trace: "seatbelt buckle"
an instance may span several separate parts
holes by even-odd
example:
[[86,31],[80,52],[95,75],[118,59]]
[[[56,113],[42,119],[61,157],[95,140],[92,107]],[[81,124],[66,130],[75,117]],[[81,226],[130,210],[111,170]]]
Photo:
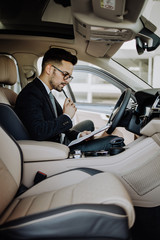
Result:
[[47,174],[44,173],[40,171],[37,171],[37,172],[34,179],[34,185],[46,179],[47,178]]

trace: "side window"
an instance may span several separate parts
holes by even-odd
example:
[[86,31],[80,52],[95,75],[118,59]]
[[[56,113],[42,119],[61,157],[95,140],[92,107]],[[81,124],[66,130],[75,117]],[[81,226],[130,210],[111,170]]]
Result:
[[73,74],[74,78],[70,85],[74,94],[77,103],[78,102],[98,104],[112,104],[114,105],[121,94],[121,93],[120,89],[115,86],[110,82],[112,81],[108,82],[107,75],[101,74],[96,74],[88,69],[87,71],[85,67],[85,70],[74,70]]
[[[83,61],[78,61],[77,65],[74,68],[73,74],[72,74],[74,78],[70,84],[71,90],[73,93],[76,103],[91,104],[106,105],[114,106],[117,101],[117,100],[121,94],[121,92],[119,88],[113,85],[112,80],[108,81],[109,80],[107,74],[102,73],[100,69],[97,73],[94,69],[97,69],[97,67],[93,65]],[[64,101],[65,98],[63,93],[53,90],[53,92],[55,96],[58,100],[61,105],[63,105]],[[41,70],[41,67],[42,57],[38,59],[37,65],[38,71],[40,74]],[[73,96],[72,95],[69,88],[65,87],[64,89],[69,97]]]
[[77,110],[75,119],[75,123],[78,123],[82,121],[87,119],[91,119],[94,123],[96,129],[101,127],[107,123],[109,117],[112,112],[115,105],[121,94],[120,88],[116,87],[113,78],[100,68],[83,62],[78,63],[74,68],[73,74],[74,80],[69,84],[72,90],[75,98]]

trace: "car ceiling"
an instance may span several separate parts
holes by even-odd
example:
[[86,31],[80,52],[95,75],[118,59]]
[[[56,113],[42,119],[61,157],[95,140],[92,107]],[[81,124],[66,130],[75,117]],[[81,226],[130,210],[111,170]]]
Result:
[[[84,52],[90,56],[99,57],[105,57],[109,58],[113,56],[115,52],[119,49],[124,42],[131,40],[139,33],[143,26],[139,18],[144,6],[147,2],[147,0],[113,0],[107,2],[115,3],[115,11],[111,11],[104,14],[104,11],[108,11],[108,9],[101,8],[99,12],[97,10],[100,5],[96,6],[97,2],[100,4],[108,1],[102,0],[85,0],[81,1],[77,0],[15,0],[0,0],[0,51],[8,52],[21,51],[30,51],[40,55],[49,47],[55,45],[73,48],[78,52]],[[93,36],[93,33],[97,32],[99,30],[100,37]],[[91,29],[96,27],[96,31]],[[42,36],[45,40],[41,38]]]
[[[20,0],[22,1],[16,0],[13,1],[7,0],[0,2],[0,23],[1,21],[0,33],[27,35],[42,36],[62,38],[69,39],[74,39],[73,25],[71,24],[67,24],[55,22],[43,21],[42,18],[45,11],[49,3],[49,0]],[[61,0],[57,1],[55,0],[54,2],[61,5],[66,8],[66,7],[70,6],[70,1],[68,0]]]

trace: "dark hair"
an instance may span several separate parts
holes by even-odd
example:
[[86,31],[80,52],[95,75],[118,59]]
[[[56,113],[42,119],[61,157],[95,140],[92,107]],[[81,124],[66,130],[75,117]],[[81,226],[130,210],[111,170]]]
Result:
[[59,48],[50,48],[44,55],[42,63],[42,68],[43,70],[46,64],[47,63],[51,61],[54,61],[58,63],[61,63],[62,59],[63,60],[70,62],[74,65],[77,63],[77,57],[69,52],[63,49]]

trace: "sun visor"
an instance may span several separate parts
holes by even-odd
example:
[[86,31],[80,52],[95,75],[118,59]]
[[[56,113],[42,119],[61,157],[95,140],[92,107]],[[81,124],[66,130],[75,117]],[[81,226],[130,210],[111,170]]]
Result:
[[96,15],[102,18],[113,21],[118,22],[124,21],[123,20],[123,18],[125,14],[125,8],[126,0],[117,0],[119,1],[113,0],[108,1],[104,0],[92,0],[93,10]]
[[87,40],[91,41],[108,42],[118,42],[127,41],[132,39],[134,34],[132,30],[128,28],[126,28],[122,26],[118,27],[114,27],[110,25],[109,25],[106,27],[99,26],[87,24],[82,20],[80,20],[77,18],[75,18],[75,28],[76,30],[81,36]]
[[[92,4],[94,13],[99,17],[115,22],[121,22],[125,19],[134,22],[136,22],[139,16],[143,6],[145,2],[145,0],[109,0],[111,1],[105,0],[92,0]],[[136,7],[136,12],[135,9],[135,5]]]
[[[144,6],[145,0],[137,0],[133,1],[129,0],[85,0],[81,1],[77,0],[72,0],[71,3],[72,7],[74,27],[74,31],[80,35],[84,40],[88,42],[86,52],[91,55],[100,57],[107,56],[111,57],[115,53],[114,49],[118,50],[118,49],[124,42],[132,40],[139,33],[143,26],[139,18],[141,12]],[[103,50],[98,50],[96,53],[94,49],[99,47]],[[136,4],[136,11],[134,10]],[[135,11],[137,15],[134,15]]]

